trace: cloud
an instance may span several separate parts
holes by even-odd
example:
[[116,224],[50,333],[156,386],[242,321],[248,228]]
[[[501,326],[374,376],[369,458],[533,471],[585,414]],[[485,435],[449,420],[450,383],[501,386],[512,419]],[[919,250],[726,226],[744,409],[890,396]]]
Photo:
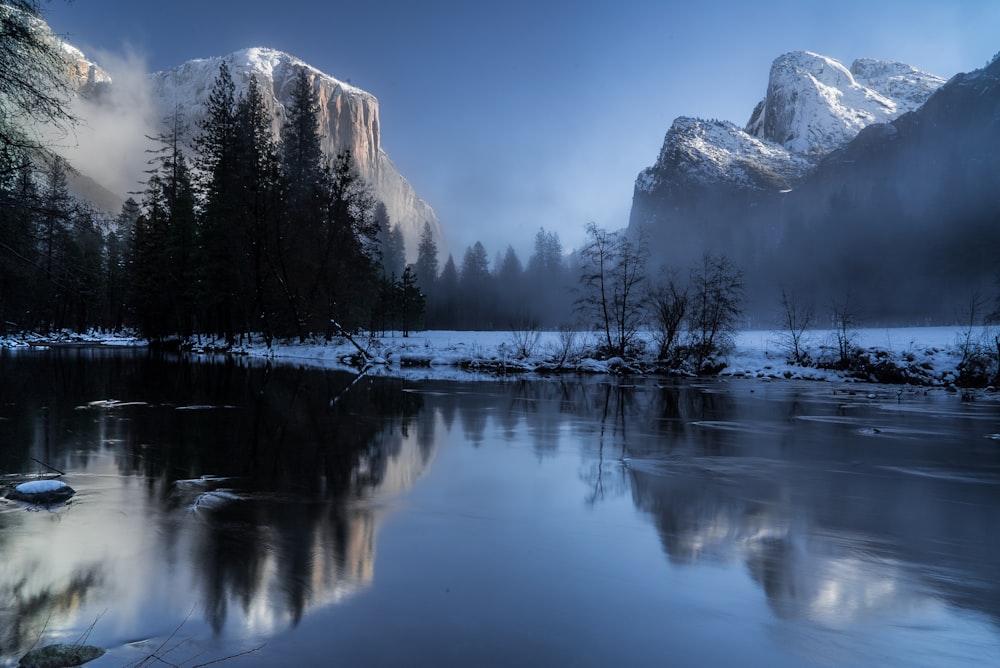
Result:
[[96,95],[77,95],[71,103],[70,110],[80,121],[74,132],[57,149],[77,170],[123,198],[140,189],[150,157],[148,151],[154,144],[149,138],[158,132],[160,111],[154,101],[145,58],[128,48],[123,55],[97,51],[92,57],[112,78],[111,86],[102,86]]

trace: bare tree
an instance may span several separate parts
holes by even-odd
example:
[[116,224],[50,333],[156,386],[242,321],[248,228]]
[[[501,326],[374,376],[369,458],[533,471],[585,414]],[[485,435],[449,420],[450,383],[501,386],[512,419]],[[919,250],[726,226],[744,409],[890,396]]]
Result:
[[728,352],[732,347],[744,299],[744,281],[742,271],[725,255],[714,256],[705,254],[700,265],[692,272],[690,288],[690,306],[688,318],[690,343],[690,350],[698,372],[707,371],[706,363],[717,356]]
[[515,356],[524,359],[531,357],[539,343],[541,336],[539,321],[525,308],[510,320],[511,341],[512,347]]
[[860,321],[853,308],[849,289],[841,300],[836,299],[831,303],[830,312],[839,358],[839,363],[842,368],[849,368],[851,361],[851,357],[856,347],[857,335],[856,329],[859,325]]
[[[8,151],[37,152],[45,146],[40,129],[45,126],[68,129],[77,119],[65,108],[70,92],[67,74],[67,64],[57,39],[47,28],[39,17],[41,3],[36,0],[8,0],[0,5],[0,147]],[[0,169],[9,169],[8,165],[0,163]]]
[[688,287],[679,283],[675,271],[661,271],[660,279],[649,287],[648,296],[652,334],[657,347],[658,359],[662,361],[670,359],[674,354],[684,320],[687,314],[689,299]]
[[590,222],[586,229],[588,241],[580,252],[582,294],[576,304],[578,312],[594,327],[601,332],[605,349],[610,355],[624,355],[635,345],[638,331],[644,320],[645,295],[642,289],[646,278],[646,264],[648,256],[648,247],[641,233],[638,240],[632,239],[622,232],[612,233]]
[[805,333],[815,322],[815,311],[812,304],[801,305],[793,294],[789,294],[782,286],[780,299],[781,309],[782,342],[794,364],[804,365],[808,360],[808,356],[803,347],[803,338]]

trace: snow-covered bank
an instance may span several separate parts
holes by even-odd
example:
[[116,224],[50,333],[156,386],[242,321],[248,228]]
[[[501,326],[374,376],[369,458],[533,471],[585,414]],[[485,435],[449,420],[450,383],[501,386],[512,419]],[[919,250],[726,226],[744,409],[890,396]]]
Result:
[[[955,383],[962,358],[961,347],[967,336],[962,327],[920,327],[902,328],[858,329],[852,339],[861,352],[859,357],[865,368],[871,368],[870,378],[857,370],[833,370],[837,355],[834,331],[816,330],[805,333],[802,344],[813,361],[808,367],[790,364],[782,332],[762,330],[740,332],[721,375],[766,378],[788,378],[830,381],[888,381],[947,386]],[[583,352],[593,348],[593,334],[577,333],[572,342],[561,332],[539,332],[537,338],[507,332],[430,331],[413,333],[408,338],[397,335],[357,341],[386,373],[418,378],[468,378],[470,374],[578,372],[585,373],[613,373],[626,369],[620,359],[594,359]],[[330,342],[276,343],[269,349],[260,341],[239,347],[238,351],[252,356],[331,367],[347,367],[359,352],[347,339],[336,338]],[[970,338],[988,348],[992,343],[991,332],[977,327]],[[654,360],[650,357],[632,368],[652,370]]]
[[131,333],[116,333],[100,332],[92,330],[82,333],[64,330],[45,334],[26,332],[4,336],[0,336],[0,348],[14,349],[25,348],[42,348],[53,345],[92,345],[115,346],[144,346],[148,343],[141,338]]
[[[994,329],[974,328],[968,340],[965,327],[933,327],[859,329],[852,333],[853,344],[860,349],[854,369],[842,370],[834,368],[838,357],[835,332],[828,330],[813,330],[805,333],[801,344],[812,362],[805,366],[790,363],[785,333],[769,330],[740,331],[720,375],[734,377],[777,378],[850,382],[865,381],[947,386],[956,384],[966,342],[995,355]],[[521,333],[494,331],[426,331],[404,337],[398,334],[374,338],[356,337],[379,373],[410,378],[465,379],[486,375],[560,372],[611,373],[633,370],[648,372],[657,370],[652,356],[627,365],[619,358],[596,359],[586,352],[596,348],[594,334],[553,332]],[[347,338],[317,339],[304,343],[284,341],[267,346],[262,337],[253,337],[224,352],[256,358],[328,368],[356,369],[361,361],[357,348]],[[56,344],[144,345],[137,337],[91,332],[83,335],[64,333],[54,336],[31,335],[0,338],[0,347],[14,348],[39,347]],[[221,348],[209,342],[192,348],[194,352],[217,352]]]

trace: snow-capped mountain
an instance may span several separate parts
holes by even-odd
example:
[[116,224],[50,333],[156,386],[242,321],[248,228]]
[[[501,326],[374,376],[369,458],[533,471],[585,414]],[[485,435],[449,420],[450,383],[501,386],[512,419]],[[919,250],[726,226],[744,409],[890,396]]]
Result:
[[[376,197],[384,203],[392,224],[400,227],[403,233],[408,261],[415,261],[419,236],[425,222],[429,223],[440,253],[447,252],[440,221],[431,206],[419,196],[381,148],[380,135],[379,102],[372,94],[334,78],[288,54],[268,48],[248,48],[222,57],[192,60],[170,70],[148,75],[148,91],[130,91],[131,96],[154,108],[143,112],[164,123],[179,108],[186,126],[185,139],[190,148],[199,131],[199,123],[205,116],[206,103],[223,61],[229,66],[238,95],[245,91],[252,77],[256,77],[270,117],[275,138],[279,137],[292,84],[299,71],[305,68],[318,95],[321,144],[324,153],[331,158],[345,150],[350,150],[361,174],[371,187]],[[61,45],[66,61],[68,83],[77,95],[94,103],[94,113],[115,114],[114,103],[102,110],[101,101],[114,97],[115,88],[129,83],[115,83],[113,75],[90,60],[76,47],[62,41]],[[106,209],[115,198],[104,196],[93,202]],[[135,148],[143,138],[140,132],[129,150],[141,150]],[[101,174],[83,174],[101,182]],[[76,194],[86,197],[87,189]],[[124,199],[125,191],[117,195]]]
[[740,189],[763,190],[783,190],[804,176],[821,158],[850,141],[865,127],[874,123],[884,123],[918,107],[944,83],[943,79],[903,64],[867,59],[856,60],[850,70],[834,59],[807,52],[793,52],[778,57],[772,65],[766,97],[756,106],[746,127],[742,130],[730,123],[679,117],[667,133],[656,164],[642,172],[637,179],[636,193],[653,193],[658,188],[670,188],[679,183],[707,186],[725,184]]
[[104,85],[111,85],[112,81],[110,75],[97,65],[86,58],[82,51],[61,40],[60,44],[67,67],[68,80],[72,89],[82,95],[90,96],[95,95],[98,88]]
[[805,155],[825,155],[855,137],[860,130],[874,123],[887,122],[920,106],[945,81],[939,77],[922,72],[904,64],[865,59],[855,61],[850,70],[836,60],[809,52],[799,51],[780,56],[772,64],[766,97],[756,106],[746,127],[749,134],[781,145],[793,152]]
[[636,185],[637,190],[651,192],[662,186],[688,191],[688,187],[694,184],[729,182],[748,189],[785,189],[808,169],[811,163],[806,157],[791,152],[781,145],[755,137],[730,122],[713,120],[709,121],[681,116],[673,122],[657,160],[656,167],[641,172]]
[[392,224],[400,226],[404,236],[408,261],[415,260],[419,236],[425,222],[430,223],[440,251],[446,249],[440,223],[432,208],[418,196],[410,184],[397,170],[380,145],[379,102],[372,94],[336,79],[286,53],[266,48],[249,48],[218,58],[192,60],[170,70],[152,75],[154,97],[165,118],[178,106],[183,112],[190,140],[196,135],[199,121],[204,118],[206,102],[223,61],[227,62],[238,94],[245,91],[252,77],[256,77],[271,118],[275,137],[279,137],[294,80],[300,70],[305,69],[318,93],[321,146],[327,157],[333,157],[345,150],[350,150],[362,176],[371,186],[375,194],[385,205]]
[[[646,228],[654,261],[682,269],[703,253],[724,253],[746,270],[748,295],[759,316],[774,311],[775,286],[784,285],[821,303],[831,303],[849,293],[858,309],[881,322],[955,318],[955,305],[981,286],[995,282],[995,259],[1000,253],[1000,186],[1000,60],[972,73],[955,75],[947,82],[899,63],[859,60],[848,70],[822,57],[789,53],[776,61],[768,94],[744,131],[729,123],[678,119],[668,133],[656,164],[642,173],[636,183],[630,226]],[[813,69],[799,67],[805,59]]]
[[[862,129],[873,124],[888,122],[922,105],[945,80],[900,63],[863,59],[855,61],[850,70],[836,60],[808,52],[793,52],[777,57],[771,68],[766,96],[754,109],[744,129],[728,123],[679,117],[668,131],[656,163],[638,174],[629,226],[657,226],[676,216],[676,210],[711,193],[728,201],[742,196],[750,206],[759,196],[786,191],[800,182],[822,159],[854,138]],[[697,206],[704,210],[705,202],[698,202]]]

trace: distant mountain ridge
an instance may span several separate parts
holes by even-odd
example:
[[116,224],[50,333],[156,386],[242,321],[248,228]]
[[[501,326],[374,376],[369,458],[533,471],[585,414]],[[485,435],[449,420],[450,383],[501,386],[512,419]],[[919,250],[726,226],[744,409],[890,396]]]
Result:
[[766,95],[743,130],[728,122],[678,118],[669,130],[656,162],[637,177],[629,229],[646,229],[654,259],[682,269],[705,252],[727,254],[746,270],[751,304],[758,314],[774,311],[776,285],[792,286],[824,305],[851,293],[859,308],[884,322],[955,322],[957,304],[979,289],[989,295],[996,281],[995,258],[1000,256],[1000,109],[1000,60],[976,71],[944,80],[899,63],[858,59],[849,70],[829,58],[798,51],[776,59]]
[[666,211],[702,190],[720,187],[736,190],[775,192],[788,189],[807,175],[822,158],[854,138],[861,129],[875,123],[886,122],[919,107],[945,80],[900,63],[865,59],[856,60],[849,70],[835,59],[800,50],[779,56],[772,64],[766,96],[754,109],[747,125],[741,129],[731,123],[679,117],[667,133],[656,163],[637,177],[630,225],[656,224]]

